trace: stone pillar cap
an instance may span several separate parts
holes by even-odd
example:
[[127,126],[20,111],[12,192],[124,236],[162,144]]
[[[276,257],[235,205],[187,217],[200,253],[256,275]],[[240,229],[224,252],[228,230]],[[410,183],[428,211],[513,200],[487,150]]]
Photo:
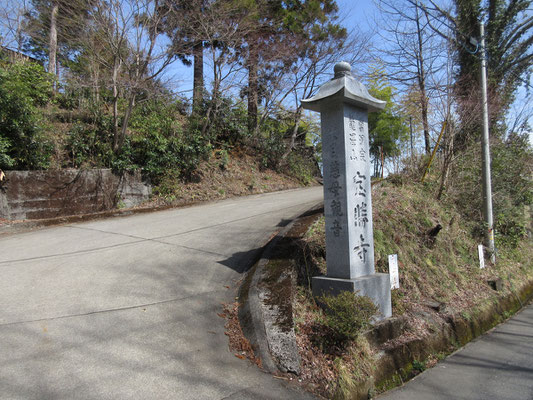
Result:
[[351,73],[351,67],[349,63],[345,62],[340,62],[335,65],[334,70],[335,75],[333,79],[321,86],[317,94],[310,98],[302,100],[302,104],[303,108],[313,111],[320,112],[323,104],[333,101],[344,102],[369,111],[379,111],[384,109],[386,102],[375,98],[371,96],[365,86],[354,78]]
[[343,76],[350,75],[351,77],[351,65],[347,62],[338,62],[334,67],[334,78],[339,78]]

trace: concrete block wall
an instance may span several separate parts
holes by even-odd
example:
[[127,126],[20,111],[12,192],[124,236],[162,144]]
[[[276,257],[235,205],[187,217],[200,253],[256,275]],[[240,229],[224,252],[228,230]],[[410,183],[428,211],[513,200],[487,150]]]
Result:
[[131,207],[139,204],[148,199],[151,193],[151,186],[142,180],[140,171],[126,172],[120,175],[115,174],[109,169],[96,169],[88,170],[64,169],[62,170],[30,171],[5,171],[6,178],[1,182],[0,191],[0,218],[11,220],[41,219],[98,212],[112,209],[118,206]]

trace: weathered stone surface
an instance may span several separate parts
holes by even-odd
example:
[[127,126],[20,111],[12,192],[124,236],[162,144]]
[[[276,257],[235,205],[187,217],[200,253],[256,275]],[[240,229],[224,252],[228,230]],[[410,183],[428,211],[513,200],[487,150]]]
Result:
[[421,304],[427,307],[439,312],[443,309],[445,305],[442,303],[434,300],[428,299],[423,299],[422,301],[421,299]]
[[328,276],[336,278],[351,279],[372,274],[374,273],[374,261],[371,192],[367,113],[348,104],[333,104],[323,109],[321,121],[323,128],[324,200],[326,223],[326,249],[328,269]]
[[372,345],[376,347],[380,346],[388,341],[395,339],[401,336],[404,332],[407,326],[407,319],[403,316],[398,317],[394,317],[386,319],[380,322],[375,324],[370,330],[366,332],[366,337],[369,342]]
[[259,262],[251,269],[241,287],[239,297],[241,304],[239,311],[239,318],[243,331],[253,347],[255,353],[262,361],[262,367],[273,374],[279,371],[292,373],[299,375],[301,371],[301,359],[295,335],[292,304],[296,281],[296,273],[291,258],[294,253],[300,251],[295,241],[305,232],[311,224],[322,211],[320,203],[299,217],[295,222],[285,226],[267,246]]
[[275,305],[267,305],[268,301],[268,294],[261,290],[259,297],[263,304],[262,310],[265,326],[265,330],[270,352],[277,362],[278,368],[283,372],[290,372],[299,375],[301,359],[299,353],[294,330],[294,323],[289,327],[281,325],[278,320],[285,312]]
[[29,171],[7,171],[0,192],[0,217],[10,220],[39,219],[98,212],[112,209],[118,206],[129,207],[134,206],[148,199],[151,192],[151,187],[142,181],[140,171],[118,175],[114,174],[110,169],[87,170],[65,169],[63,170]]
[[316,96],[302,101],[303,108],[321,113],[321,123],[324,181],[324,209],[326,228],[327,277],[313,278],[313,294],[336,294],[343,290],[358,291],[362,295],[372,298],[378,307],[384,318],[391,316],[390,285],[388,274],[375,274],[371,190],[371,172],[368,129],[368,110],[375,111],[384,108],[385,102],[372,97],[363,85],[352,77],[350,65],[344,62],[335,65],[335,77],[320,88]]
[[375,98],[371,96],[365,86],[354,78],[351,73],[351,67],[349,63],[345,62],[340,62],[334,68],[334,78],[322,86],[317,94],[311,98],[302,100],[303,108],[318,112],[323,112],[322,107],[326,104],[332,102],[344,102],[365,110],[372,111],[377,111],[382,110],[385,106],[386,102]]
[[314,297],[325,295],[336,295],[343,291],[357,292],[360,295],[368,296],[378,307],[381,314],[375,320],[381,320],[392,315],[390,283],[389,274],[378,273],[352,279],[344,279],[332,278],[325,276],[313,277],[312,282],[312,288]]

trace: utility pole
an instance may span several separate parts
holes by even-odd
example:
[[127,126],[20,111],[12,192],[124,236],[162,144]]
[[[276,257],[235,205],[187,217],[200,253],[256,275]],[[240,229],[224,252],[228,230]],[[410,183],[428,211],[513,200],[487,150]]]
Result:
[[494,264],[495,260],[495,252],[493,222],[492,199],[491,176],[491,167],[489,141],[489,123],[488,112],[487,89],[487,73],[486,60],[485,39],[484,24],[481,20],[480,28],[481,44],[480,42],[481,58],[481,75],[482,97],[483,126],[482,145],[482,176],[483,196],[485,225],[485,246],[489,249],[491,260]]

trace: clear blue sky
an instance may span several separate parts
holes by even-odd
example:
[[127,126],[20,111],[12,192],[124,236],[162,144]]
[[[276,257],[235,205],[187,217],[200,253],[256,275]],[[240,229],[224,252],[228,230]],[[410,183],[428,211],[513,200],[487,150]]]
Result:
[[368,30],[369,26],[368,22],[371,21],[376,9],[372,0],[336,0],[339,7],[339,15],[344,18],[344,25],[349,29],[355,26],[359,26],[363,30]]

